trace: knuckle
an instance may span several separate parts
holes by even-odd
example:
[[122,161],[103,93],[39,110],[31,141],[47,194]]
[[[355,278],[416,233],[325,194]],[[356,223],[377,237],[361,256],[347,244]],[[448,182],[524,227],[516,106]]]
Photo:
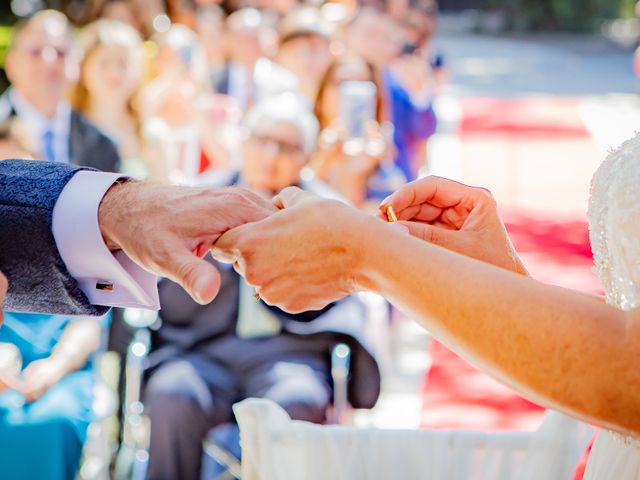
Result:
[[259,278],[257,274],[251,269],[245,269],[243,273],[244,273],[244,276],[246,283],[252,286],[257,286],[259,283]]
[[245,267],[243,272],[246,283],[252,286],[257,287],[264,287],[266,282],[263,274],[257,269],[252,267],[245,264]]
[[433,244],[438,245],[438,236],[434,228],[424,228],[422,231],[422,239],[427,242]]

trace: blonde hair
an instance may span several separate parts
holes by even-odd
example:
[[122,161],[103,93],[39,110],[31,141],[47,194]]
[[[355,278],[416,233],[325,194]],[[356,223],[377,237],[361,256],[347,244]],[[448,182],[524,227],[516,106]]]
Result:
[[[90,94],[86,85],[85,70],[87,62],[100,46],[121,46],[127,50],[129,57],[129,63],[135,68],[142,70],[144,61],[144,49],[141,35],[132,27],[119,21],[102,19],[88,25],[82,33],[79,39],[79,44],[82,54],[78,80],[70,92],[70,100],[74,109],[81,113],[86,113],[90,104]],[[136,131],[140,131],[140,116],[134,104],[135,91],[130,97],[127,103],[127,110],[136,123]]]
[[173,24],[167,32],[158,33],[151,38],[157,46],[158,50],[169,49],[178,55],[187,54],[189,58],[189,62],[188,71],[199,93],[211,93],[211,81],[209,75],[207,57],[203,46],[196,32],[184,25],[180,24]]

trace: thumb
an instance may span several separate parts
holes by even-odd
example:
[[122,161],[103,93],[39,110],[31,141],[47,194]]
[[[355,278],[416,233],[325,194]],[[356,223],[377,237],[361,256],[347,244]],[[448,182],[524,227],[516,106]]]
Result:
[[163,274],[183,287],[195,301],[201,304],[208,304],[215,298],[220,288],[221,279],[218,270],[211,264],[205,260],[195,255],[184,247],[179,247],[167,260],[163,270]]
[[449,249],[454,250],[457,239],[456,233],[459,231],[451,230],[421,222],[401,221],[398,223],[407,227],[411,235],[423,241]]
[[272,199],[274,204],[278,209],[284,209],[293,207],[305,202],[319,198],[315,195],[309,192],[304,191],[297,187],[287,187]]

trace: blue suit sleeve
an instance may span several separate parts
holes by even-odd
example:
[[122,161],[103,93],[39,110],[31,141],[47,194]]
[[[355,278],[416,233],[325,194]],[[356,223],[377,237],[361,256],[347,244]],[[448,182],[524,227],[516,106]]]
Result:
[[73,277],[69,274],[57,249],[51,230],[53,209],[57,199],[67,183],[80,168],[57,163],[19,160],[0,160],[0,269],[10,282],[4,309],[11,311],[50,313],[72,315],[103,315],[108,311],[108,307],[99,307],[91,305]]

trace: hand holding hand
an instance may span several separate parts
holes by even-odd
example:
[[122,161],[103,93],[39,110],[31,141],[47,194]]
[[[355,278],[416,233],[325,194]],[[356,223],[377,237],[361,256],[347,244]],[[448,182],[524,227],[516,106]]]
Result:
[[338,299],[362,289],[358,277],[363,262],[361,252],[351,246],[357,244],[353,239],[362,235],[362,230],[359,226],[371,223],[371,218],[340,202],[324,199],[294,187],[288,187],[273,200],[281,211],[259,222],[238,227],[222,235],[213,248],[213,256],[220,261],[234,263],[234,267],[257,291],[265,302],[295,313],[307,310],[317,310]]
[[121,249],[134,261],[148,270],[169,278],[182,285],[195,301],[204,304],[211,302],[219,290],[220,276],[216,269],[202,258],[225,231],[246,223],[261,220],[276,211],[272,203],[249,191],[240,188],[214,189],[157,185],[139,182],[128,182],[114,185],[106,194],[99,209],[99,224],[106,244],[112,250]]
[[382,218],[386,218],[386,207],[392,206],[402,224],[408,227],[412,235],[425,241],[517,273],[527,274],[526,270],[515,252],[498,212],[496,203],[490,192],[482,188],[472,187],[447,179],[432,176],[409,183],[383,201],[380,207]]

